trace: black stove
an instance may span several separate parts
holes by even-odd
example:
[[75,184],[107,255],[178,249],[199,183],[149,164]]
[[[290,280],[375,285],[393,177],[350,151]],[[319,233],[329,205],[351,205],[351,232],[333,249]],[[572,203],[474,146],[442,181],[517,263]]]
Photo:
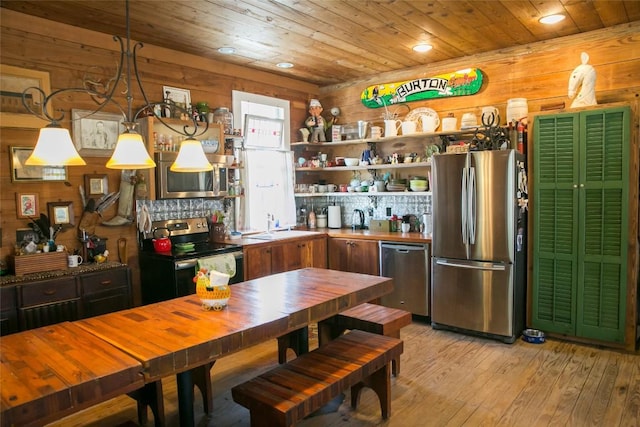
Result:
[[[190,218],[185,219],[153,221],[151,231],[141,233],[141,250],[139,254],[141,277],[141,285],[142,303],[146,304],[170,299],[195,293],[195,285],[193,280],[198,268],[198,260],[206,257],[224,254],[232,254],[235,260],[236,274],[230,279],[229,284],[237,283],[244,280],[243,258],[242,245],[210,241],[208,224],[206,218]],[[153,238],[169,237],[171,244],[171,251],[163,252],[156,252],[153,243]],[[187,250],[180,248],[186,246]]]
[[[154,221],[150,232],[146,233],[142,233],[142,252],[155,258],[175,260],[197,257],[202,257],[231,252],[242,251],[242,245],[210,241],[208,224],[206,218],[189,218],[187,219],[174,219],[170,220]],[[171,244],[171,252],[156,252],[153,243],[153,238],[169,237]],[[187,244],[192,243],[194,248],[186,250],[180,249],[180,244]]]

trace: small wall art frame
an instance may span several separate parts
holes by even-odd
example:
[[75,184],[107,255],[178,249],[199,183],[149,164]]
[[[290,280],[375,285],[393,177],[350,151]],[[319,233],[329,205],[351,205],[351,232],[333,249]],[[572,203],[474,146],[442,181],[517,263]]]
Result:
[[48,202],[47,205],[49,217],[52,226],[61,226],[64,228],[70,228],[75,224],[73,208],[73,202],[69,201],[61,201],[57,202]]
[[[163,86],[163,100],[169,100],[176,104],[177,106],[187,110],[191,107],[191,97],[190,90],[184,89],[168,86]],[[180,118],[180,111],[171,111],[171,116],[174,118]]]
[[[22,92],[29,87],[36,87],[42,90],[46,94],[51,93],[49,73],[44,71],[26,69],[8,65],[0,64],[0,99],[1,103],[0,114],[0,121],[3,127],[40,128],[47,125],[46,121],[31,114],[24,106],[22,100]],[[42,94],[36,91],[30,91],[27,97],[27,101],[37,113],[43,102]]]
[[95,113],[91,111],[72,109],[73,133],[73,138],[75,146],[81,156],[98,157],[107,157],[111,156],[116,145],[119,135],[125,128],[121,125],[124,120],[123,115],[100,111]]
[[16,193],[16,210],[17,218],[28,218],[37,217],[39,210],[39,206],[38,193],[28,192],[23,193]]
[[24,163],[33,151],[33,147],[25,147],[11,146],[9,152],[11,164],[11,176],[12,182],[30,182],[53,181],[66,181],[67,177],[67,169],[63,166],[29,166]]
[[108,178],[106,174],[84,174],[85,195],[89,197],[94,196],[100,196],[108,194]]

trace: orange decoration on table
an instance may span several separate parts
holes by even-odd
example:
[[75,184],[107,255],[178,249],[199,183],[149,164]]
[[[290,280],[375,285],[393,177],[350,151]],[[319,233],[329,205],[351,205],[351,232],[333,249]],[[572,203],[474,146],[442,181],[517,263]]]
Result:
[[[196,294],[203,301],[203,309],[219,311],[226,307],[231,295],[231,291],[229,285],[228,286],[229,275],[215,271],[207,272],[207,269],[202,268],[193,279],[196,283]],[[216,283],[212,284],[211,276],[213,276]]]

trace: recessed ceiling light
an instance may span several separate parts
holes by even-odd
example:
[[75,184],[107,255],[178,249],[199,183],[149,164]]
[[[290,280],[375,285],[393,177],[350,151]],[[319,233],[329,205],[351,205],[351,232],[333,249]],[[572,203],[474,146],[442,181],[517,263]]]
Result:
[[276,67],[285,69],[294,67],[294,64],[287,62],[282,62],[275,65],[278,66]]
[[555,15],[550,15],[543,17],[539,19],[539,22],[543,24],[555,24],[565,19],[565,15],[559,14],[553,14]]
[[432,49],[432,45],[424,43],[422,43],[413,47],[412,49],[417,52],[426,52],[431,50]]
[[236,49],[232,47],[220,47],[219,49],[218,47],[218,52],[224,54],[232,54],[236,52]]

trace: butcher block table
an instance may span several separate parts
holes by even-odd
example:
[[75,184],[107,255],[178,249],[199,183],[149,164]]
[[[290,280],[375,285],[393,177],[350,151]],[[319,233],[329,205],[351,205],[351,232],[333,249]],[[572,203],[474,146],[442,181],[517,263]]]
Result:
[[0,379],[1,409],[0,424],[4,426],[19,425],[41,425],[122,394],[141,388],[144,384],[142,373],[143,367],[139,361],[82,328],[74,323],[65,322],[54,325],[39,328],[2,337],[0,341]]
[[205,311],[197,295],[192,295],[74,322],[80,327],[118,348],[142,363],[145,382],[151,382],[176,373],[181,426],[194,426],[193,403],[193,381],[190,370],[212,362],[219,358],[291,332],[332,316],[344,310],[393,292],[393,282],[390,278],[315,268],[307,268],[272,275],[232,285],[231,298],[227,307],[220,311]]

